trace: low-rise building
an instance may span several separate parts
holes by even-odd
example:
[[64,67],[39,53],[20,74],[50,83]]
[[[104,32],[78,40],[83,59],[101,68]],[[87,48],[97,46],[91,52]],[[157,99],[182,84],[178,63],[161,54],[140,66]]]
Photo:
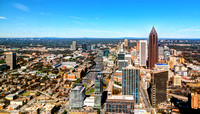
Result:
[[132,95],[111,95],[113,96],[108,96],[107,100],[106,101],[106,112],[107,114],[120,113],[134,113],[134,99]]
[[17,95],[15,94],[10,94],[5,97],[5,98],[9,100],[13,100],[17,98]]

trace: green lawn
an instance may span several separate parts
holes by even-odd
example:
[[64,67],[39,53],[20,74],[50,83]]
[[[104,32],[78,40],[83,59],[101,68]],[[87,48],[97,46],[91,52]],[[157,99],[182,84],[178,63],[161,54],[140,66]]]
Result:
[[23,96],[27,96],[31,93],[27,91],[28,92],[25,92],[21,95]]
[[94,93],[94,88],[90,89],[90,90],[85,93],[88,94]]
[[88,85],[84,83],[83,83],[86,88]]

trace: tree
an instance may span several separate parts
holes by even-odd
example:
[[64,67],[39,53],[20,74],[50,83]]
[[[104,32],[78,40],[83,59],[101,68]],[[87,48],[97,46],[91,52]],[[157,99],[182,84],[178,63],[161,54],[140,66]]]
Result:
[[100,114],[100,109],[98,109],[97,112],[97,114]]
[[65,109],[64,112],[61,114],[67,114],[67,111]]

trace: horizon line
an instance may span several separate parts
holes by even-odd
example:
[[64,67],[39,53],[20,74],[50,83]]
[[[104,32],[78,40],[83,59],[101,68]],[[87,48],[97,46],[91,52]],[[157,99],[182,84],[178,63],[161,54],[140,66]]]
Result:
[[[24,39],[22,38],[27,39],[25,38],[30,39],[28,38],[32,39],[31,38],[33,39],[42,38],[51,38],[66,39],[81,39],[85,38],[94,39],[135,39],[133,38],[138,39],[148,39],[148,37],[0,37],[0,39],[7,39],[5,38],[14,39],[18,39],[19,38]],[[200,39],[200,38],[191,38],[193,37],[184,38],[178,37],[180,38],[175,37],[165,38],[167,37],[162,37],[157,39]]]

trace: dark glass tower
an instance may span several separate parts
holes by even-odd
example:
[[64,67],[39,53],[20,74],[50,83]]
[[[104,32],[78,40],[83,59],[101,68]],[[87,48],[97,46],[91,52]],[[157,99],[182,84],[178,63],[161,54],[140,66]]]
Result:
[[149,39],[148,52],[148,68],[151,69],[155,67],[155,65],[158,61],[158,36],[156,31],[154,27],[154,25],[149,35]]
[[87,45],[85,44],[82,45],[82,50],[87,50]]
[[166,101],[167,99],[167,87],[168,75],[168,71],[154,71],[151,73],[151,77],[150,92],[151,90],[150,96],[150,100],[153,107],[157,107],[158,104]]

